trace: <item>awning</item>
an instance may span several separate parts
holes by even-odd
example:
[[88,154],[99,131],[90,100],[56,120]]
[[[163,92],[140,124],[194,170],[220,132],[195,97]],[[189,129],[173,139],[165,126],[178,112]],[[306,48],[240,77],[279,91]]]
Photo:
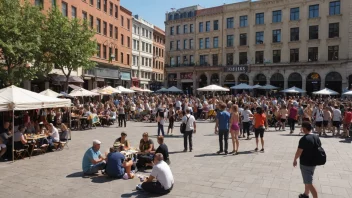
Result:
[[[71,83],[84,83],[84,82],[80,77],[76,76],[70,76],[68,82]],[[58,82],[64,82],[66,81],[66,77],[63,75],[54,75],[56,76],[51,76],[52,80]]]

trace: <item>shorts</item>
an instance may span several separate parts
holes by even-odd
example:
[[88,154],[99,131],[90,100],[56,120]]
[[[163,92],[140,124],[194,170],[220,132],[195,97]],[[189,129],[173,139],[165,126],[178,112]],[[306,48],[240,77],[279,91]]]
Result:
[[281,119],[279,120],[283,123],[286,122],[286,119]]
[[306,184],[311,184],[313,183],[313,179],[314,173],[316,166],[310,166],[300,165],[301,172],[303,180],[303,183]]
[[351,124],[349,123],[347,124],[343,124],[343,128],[347,130],[351,130],[350,129]]
[[316,127],[322,127],[323,125],[323,121],[316,121],[315,123]]
[[328,127],[329,121],[323,121],[323,125],[324,127]]
[[310,119],[308,118],[303,118],[303,122],[304,121],[310,122]]
[[265,129],[263,128],[255,128],[255,138],[258,138],[260,135],[260,138],[263,138],[264,137],[264,133]]
[[333,121],[333,125],[334,127],[338,127],[339,128],[341,124],[341,122],[339,121]]

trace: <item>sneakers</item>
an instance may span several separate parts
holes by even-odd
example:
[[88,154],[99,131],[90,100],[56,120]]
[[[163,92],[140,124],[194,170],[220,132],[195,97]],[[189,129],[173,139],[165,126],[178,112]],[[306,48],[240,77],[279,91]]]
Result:
[[256,148],[253,150],[257,152],[258,150],[258,148]]
[[142,184],[138,184],[136,187],[136,191],[137,190],[143,191],[143,189],[141,185]]
[[309,196],[304,194],[305,193],[301,194],[300,193],[299,198],[309,198]]

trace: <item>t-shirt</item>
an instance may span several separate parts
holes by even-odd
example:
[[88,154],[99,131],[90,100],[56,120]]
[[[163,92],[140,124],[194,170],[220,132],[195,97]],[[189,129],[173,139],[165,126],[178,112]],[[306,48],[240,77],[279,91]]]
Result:
[[151,176],[155,177],[160,183],[164,188],[164,190],[168,190],[169,189],[173,186],[174,182],[173,174],[172,173],[170,168],[166,162],[162,161],[160,161],[160,162],[153,166],[152,173],[151,171]]
[[[194,125],[193,125],[195,121],[195,119],[193,115],[188,114],[186,115],[182,118],[182,123],[186,123],[186,131],[189,131],[194,130]],[[187,122],[187,118],[189,118],[188,120]]]
[[57,128],[53,126],[52,128],[53,128],[51,132],[52,133],[51,136],[52,137],[54,142],[59,142],[60,141],[59,132],[58,134],[58,129]]
[[229,130],[229,129],[230,113],[226,111],[222,111],[218,113],[216,117],[218,120],[219,124],[218,128],[220,129],[218,130]]
[[351,123],[352,119],[352,112],[348,111],[346,113],[345,111],[344,122],[347,124]]
[[154,144],[153,141],[151,139],[147,139],[149,140],[145,142],[144,139],[141,139],[140,144],[140,149],[142,152],[146,150],[150,149],[151,144],[155,145]]
[[254,113],[255,124],[255,128],[260,128],[258,127],[262,126],[264,127],[265,125],[266,115],[264,114],[260,114],[256,113],[255,115]]
[[21,132],[18,132],[14,133],[13,139],[14,137],[14,142],[18,142],[21,141],[21,138],[23,134]]
[[300,163],[301,165],[310,166],[315,166],[314,159],[314,154],[316,151],[317,147],[321,147],[321,143],[319,137],[313,134],[306,134],[300,139],[299,143],[298,148],[303,149],[303,151],[300,157]]
[[112,152],[114,153],[109,153],[107,156],[107,160],[106,171],[107,175],[111,177],[122,178],[125,172],[123,167],[123,163],[125,159],[125,156],[119,152]]
[[161,153],[163,155],[165,163],[166,162],[168,162],[169,158],[168,148],[166,144],[162,143],[164,144],[160,144],[158,148],[156,149],[155,153]]
[[322,122],[324,118],[323,117],[323,111],[321,109],[317,109],[316,112],[315,116],[317,117],[314,119],[318,122]]
[[242,122],[249,122],[250,120],[249,116],[252,114],[250,110],[246,109],[248,110],[243,110],[241,114],[243,117]]
[[298,111],[296,107],[292,107],[290,110],[289,114],[289,118],[296,120],[296,118]]
[[334,109],[333,112],[333,121],[341,121],[341,111],[338,109]]
[[96,160],[100,158],[98,157],[102,154],[101,153],[100,151],[94,151],[94,150],[92,147],[88,149],[85,153],[83,157],[82,164],[82,166],[83,172],[87,172],[93,164],[92,164],[91,160]]

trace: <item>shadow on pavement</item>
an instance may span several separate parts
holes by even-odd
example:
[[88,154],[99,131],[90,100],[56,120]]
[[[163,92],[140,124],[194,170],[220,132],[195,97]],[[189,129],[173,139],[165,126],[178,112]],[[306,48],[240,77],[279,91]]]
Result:
[[176,154],[181,153],[185,153],[187,152],[179,151],[171,151],[173,152],[169,152],[169,154]]
[[204,157],[217,156],[223,156],[215,153],[209,153],[207,154],[202,154],[193,156],[196,157]]
[[90,178],[91,176],[84,175],[83,172],[76,172],[71,174],[70,174],[65,177],[68,178],[75,178],[79,177],[86,178]]
[[206,134],[203,136],[218,136],[218,135],[213,133],[211,134]]
[[100,176],[91,177],[91,182],[96,183],[104,183],[113,181],[114,179],[111,178],[104,175],[98,175]]
[[351,143],[352,141],[352,139],[343,139],[345,140],[341,140],[338,142],[345,143]]
[[142,198],[157,197],[161,197],[163,195],[160,195],[152,194],[141,191],[135,191],[131,193],[125,193],[120,196],[123,197],[127,198],[131,197]]
[[[183,135],[171,135],[173,136],[169,135],[165,135],[164,138],[183,138]],[[155,135],[152,135],[148,137],[153,137],[157,138],[159,136]]]

